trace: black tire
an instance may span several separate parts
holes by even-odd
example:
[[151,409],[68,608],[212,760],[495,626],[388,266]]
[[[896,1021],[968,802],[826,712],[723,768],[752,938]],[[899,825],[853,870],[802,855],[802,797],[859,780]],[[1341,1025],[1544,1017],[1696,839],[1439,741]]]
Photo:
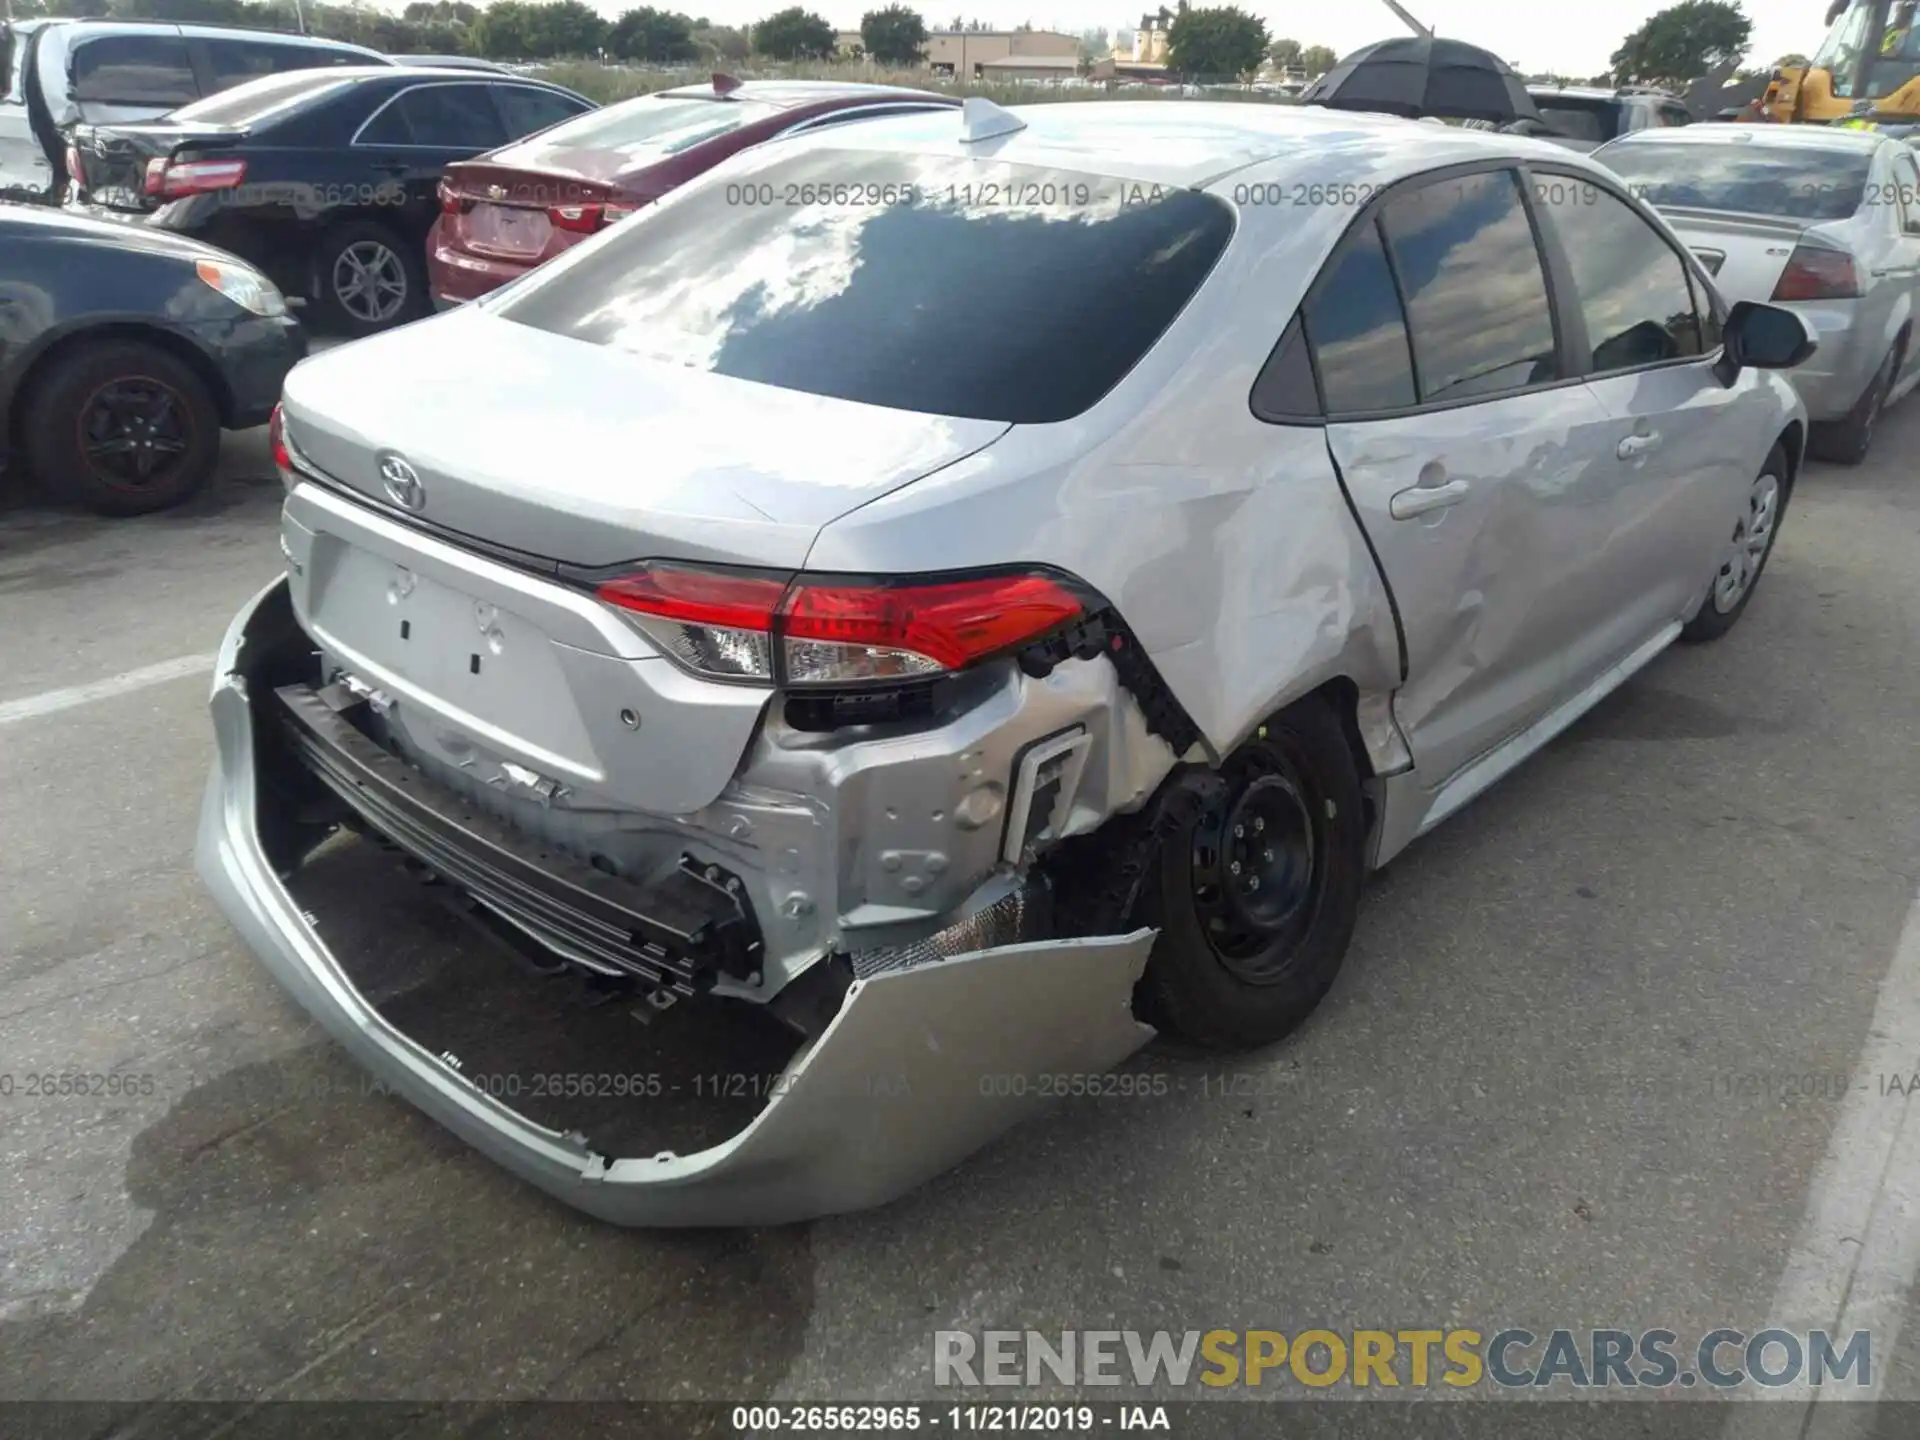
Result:
[[82,346],[53,360],[48,369],[34,377],[22,411],[23,451],[27,472],[50,497],[106,515],[129,516],[166,509],[187,499],[209,479],[218,461],[221,428],[218,407],[207,383],[187,363],[160,347],[134,340],[113,340]]
[[[1239,1049],[1268,1045],[1286,1036],[1309,1015],[1331,986],[1350,944],[1363,880],[1366,821],[1359,775],[1337,718],[1327,704],[1316,698],[1296,704],[1272,719],[1220,767],[1227,799],[1161,846],[1141,897],[1141,923],[1160,927],[1136,1000],[1141,1017],[1173,1037],[1210,1049]],[[1252,849],[1256,835],[1281,835],[1283,844]],[[1303,872],[1295,824],[1311,849]],[[1238,881],[1230,874],[1231,854],[1246,855]],[[1254,894],[1247,881],[1265,880],[1267,899]],[[1277,852],[1279,863],[1258,859]]]
[[[1744,547],[1748,570],[1736,588],[1732,583],[1731,569],[1734,559],[1724,563],[1710,584],[1701,609],[1681,631],[1681,640],[1698,643],[1718,639],[1735,625],[1749,603],[1774,548],[1792,491],[1792,475],[1785,448],[1777,442],[1766,458],[1750,492],[1748,513],[1736,527],[1733,544]],[[1756,553],[1748,543],[1749,531],[1760,511],[1758,498],[1768,477],[1774,478],[1773,497],[1765,542]]]
[[[313,263],[315,301],[321,328],[331,333],[357,338],[390,329],[426,314],[430,306],[422,246],[409,243],[388,226],[371,221],[351,221],[332,228],[317,242]],[[353,292],[353,281],[358,269],[376,269],[380,277],[373,291]],[[390,288],[395,285],[401,287],[397,296]]]
[[1863,462],[1870,450],[1877,420],[1882,412],[1896,375],[1904,341],[1892,347],[1849,412],[1841,421],[1814,426],[1814,443],[1820,458],[1855,467]]

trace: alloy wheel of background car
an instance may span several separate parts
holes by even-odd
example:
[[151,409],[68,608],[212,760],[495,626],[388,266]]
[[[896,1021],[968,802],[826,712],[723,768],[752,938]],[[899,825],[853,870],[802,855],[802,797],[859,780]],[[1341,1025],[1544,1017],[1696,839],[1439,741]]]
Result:
[[358,338],[389,329],[429,312],[423,252],[382,223],[359,221],[341,225],[322,239],[314,255],[314,286],[319,305],[321,327]]
[[23,440],[28,469],[43,489],[101,513],[127,515],[159,511],[184,499],[209,478],[218,457],[220,417],[206,382],[178,357],[158,347],[132,340],[85,346],[55,357],[47,369],[28,377],[33,401],[24,411]]
[[371,325],[388,324],[405,309],[409,292],[408,277],[397,253],[381,241],[368,239],[354,242],[343,249],[335,259],[332,269],[331,282],[340,307],[358,321]]
[[1785,449],[1776,443],[1749,488],[1745,513],[1736,521],[1730,541],[1698,613],[1682,630],[1681,639],[1695,642],[1716,639],[1732,627],[1749,602],[1778,538],[1780,525],[1791,496],[1791,470]]
[[1306,1018],[1333,982],[1351,937],[1361,887],[1366,819],[1359,775],[1342,727],[1327,701],[1313,696],[1275,715],[1221,765],[1226,794],[1181,835],[1163,844],[1143,897],[1140,920],[1161,930],[1139,990],[1138,1005],[1144,1019],[1179,1039],[1214,1048],[1243,1048],[1277,1041]]

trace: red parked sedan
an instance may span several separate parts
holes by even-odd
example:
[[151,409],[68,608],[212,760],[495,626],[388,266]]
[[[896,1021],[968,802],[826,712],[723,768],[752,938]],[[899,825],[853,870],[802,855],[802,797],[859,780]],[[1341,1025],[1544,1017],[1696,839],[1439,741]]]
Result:
[[428,238],[430,289],[442,307],[472,299],[511,280],[747,147],[800,131],[869,117],[960,106],[957,97],[884,85],[794,81],[745,82],[717,74],[710,85],[675,88],[589,112],[487,154],[447,167],[440,185],[441,212]]

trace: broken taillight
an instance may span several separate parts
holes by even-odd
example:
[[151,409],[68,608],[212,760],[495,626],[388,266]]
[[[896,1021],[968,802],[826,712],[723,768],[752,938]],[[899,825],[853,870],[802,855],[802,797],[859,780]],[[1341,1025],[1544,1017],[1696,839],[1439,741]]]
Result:
[[1853,257],[1844,251],[1818,246],[1799,245],[1793,250],[1777,282],[1771,298],[1775,302],[1859,297],[1862,292],[1857,268]]
[[1082,616],[1083,601],[1057,578],[1035,572],[882,580],[800,575],[790,580],[660,564],[599,584],[598,598],[633,615],[638,625],[684,666],[710,678],[770,682],[788,686],[847,686],[934,678],[1021,647]]
[[606,221],[603,207],[597,204],[575,205],[551,207],[546,211],[549,221],[554,228],[573,233],[589,234],[598,231]]

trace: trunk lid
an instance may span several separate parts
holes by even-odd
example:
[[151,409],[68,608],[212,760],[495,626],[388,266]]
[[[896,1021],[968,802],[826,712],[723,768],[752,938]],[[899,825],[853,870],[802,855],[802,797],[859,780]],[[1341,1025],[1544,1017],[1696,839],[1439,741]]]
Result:
[[459,200],[459,208],[446,214],[442,232],[458,247],[480,255],[533,263],[568,243],[603,227],[607,202],[635,203],[621,197],[615,186],[579,173],[508,166],[488,159],[449,166],[443,180],[444,192]]
[[154,159],[177,159],[188,153],[230,146],[244,137],[244,132],[206,124],[152,122],[111,126],[78,125],[70,133],[70,164],[77,159],[80,172],[73,176],[83,201],[116,210],[145,211],[156,209],[163,201],[143,193],[147,163]]
[[1795,246],[1811,231],[1822,228],[1797,219],[1661,207],[1661,213],[1686,245],[1703,261],[1721,292],[1729,299],[1768,302]]
[[500,320],[479,303],[313,358],[296,369],[285,384],[285,415],[290,442],[318,470],[392,511],[380,464],[389,454],[402,457],[421,482],[420,517],[454,532],[540,560],[596,567],[652,557],[797,569],[823,526],[850,510],[982,449],[1012,428],[1007,423],[926,415],[817,396],[702,372]]

